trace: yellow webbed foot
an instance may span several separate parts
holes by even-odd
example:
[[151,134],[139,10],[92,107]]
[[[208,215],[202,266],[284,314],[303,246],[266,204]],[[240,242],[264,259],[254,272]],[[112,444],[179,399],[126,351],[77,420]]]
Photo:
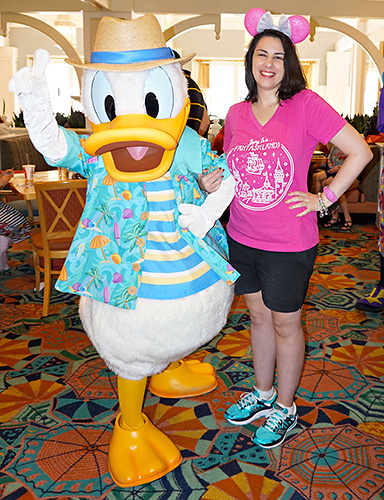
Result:
[[160,374],[152,376],[149,387],[150,391],[157,396],[170,398],[189,397],[201,395],[208,393],[217,387],[217,381],[214,368],[210,363],[202,363],[197,360],[192,360],[184,361],[182,360],[176,363],[173,363],[165,370]]
[[115,483],[121,487],[128,487],[147,483],[158,479],[174,469],[181,463],[182,458],[179,450],[169,437],[152,424],[146,415],[143,414],[144,426],[137,430],[132,430],[124,429],[121,422],[121,414],[119,414],[116,420],[109,448],[109,467],[110,473]]

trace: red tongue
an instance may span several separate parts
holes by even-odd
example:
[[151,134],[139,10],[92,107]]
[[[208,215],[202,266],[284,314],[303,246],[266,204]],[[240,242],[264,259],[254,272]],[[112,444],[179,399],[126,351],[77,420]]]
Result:
[[129,152],[132,157],[133,158],[138,161],[142,159],[145,155],[148,150],[148,147],[142,146],[134,146],[130,147],[127,147],[128,152]]

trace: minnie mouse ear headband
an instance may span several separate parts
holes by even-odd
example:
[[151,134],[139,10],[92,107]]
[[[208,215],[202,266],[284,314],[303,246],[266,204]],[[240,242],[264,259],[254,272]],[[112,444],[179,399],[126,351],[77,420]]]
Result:
[[274,25],[271,13],[260,8],[253,8],[248,11],[245,16],[244,22],[246,30],[248,31],[250,35],[255,36],[261,33],[267,29],[271,29],[279,31],[289,37],[294,44],[299,43],[305,39],[310,32],[310,25],[307,19],[299,15],[289,16],[281,15],[278,26]]
[[151,14],[147,14],[138,18],[130,20],[108,17],[101,18],[96,31],[94,46],[90,62],[84,64],[74,60],[67,59],[66,62],[76,67],[104,71],[124,72],[144,70],[175,63],[184,64],[193,58],[195,54],[191,54],[182,58],[176,59],[172,49],[167,47],[161,27],[155,16]]

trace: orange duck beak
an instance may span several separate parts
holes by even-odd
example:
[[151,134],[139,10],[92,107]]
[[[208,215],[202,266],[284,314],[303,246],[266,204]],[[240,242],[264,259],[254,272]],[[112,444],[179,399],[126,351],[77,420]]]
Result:
[[132,182],[149,181],[159,178],[167,172],[171,166],[178,143],[183,132],[189,115],[190,102],[187,97],[180,112],[175,118],[158,119],[142,114],[135,114],[119,116],[110,122],[96,125],[91,122],[93,133],[86,141],[84,147],[86,152],[93,156],[102,155],[107,172],[114,179],[121,182]]

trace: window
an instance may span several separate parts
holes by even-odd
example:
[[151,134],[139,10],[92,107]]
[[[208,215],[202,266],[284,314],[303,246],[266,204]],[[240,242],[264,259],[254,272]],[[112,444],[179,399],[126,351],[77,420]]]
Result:
[[244,100],[247,94],[247,89],[245,83],[244,60],[197,60],[198,66],[198,83],[204,94],[209,114],[216,116],[220,119],[225,119],[229,107],[238,102]]
[[367,65],[366,74],[365,88],[364,95],[364,114],[371,116],[375,107],[378,103],[379,99],[380,84],[379,83],[379,77],[377,69],[370,60]]
[[[196,59],[198,76],[197,81],[203,92],[208,109],[209,114],[216,116],[220,119],[225,119],[227,113],[230,106],[245,99],[248,93],[248,90],[245,83],[245,69],[243,60],[202,60]],[[303,60],[301,63],[310,88],[316,87],[315,83],[318,78],[318,60]]]
[[[68,116],[71,112],[71,106],[74,111],[83,111],[83,105],[72,97],[71,96],[80,96],[80,91],[78,79],[75,71],[72,66],[64,62],[64,57],[51,57],[50,62],[45,71],[45,76],[46,76],[50,93],[51,104],[54,114],[60,113]],[[32,66],[33,57],[29,57],[28,59],[27,66]]]

